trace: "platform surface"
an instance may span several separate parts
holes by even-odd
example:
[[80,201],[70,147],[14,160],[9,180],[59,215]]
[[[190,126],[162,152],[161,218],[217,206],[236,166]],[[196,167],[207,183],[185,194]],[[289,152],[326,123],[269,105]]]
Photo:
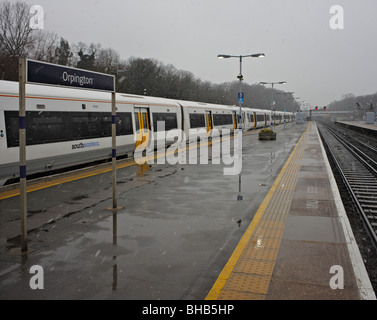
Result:
[[[86,172],[85,177],[78,173],[65,177],[63,182],[60,178],[47,179],[44,183],[31,184],[27,195],[28,205],[28,255],[20,256],[18,235],[20,231],[19,200],[16,190],[0,195],[0,299],[108,299],[137,300],[203,300],[212,286],[221,270],[233,251],[307,125],[290,124],[276,126],[277,141],[258,141],[258,130],[246,132],[243,137],[242,201],[237,200],[239,192],[239,175],[223,175],[223,169],[232,165],[222,163],[174,165],[167,164],[139,165],[118,161],[118,205],[125,207],[115,215],[105,209],[112,206],[112,184],[111,169],[95,167],[93,173]],[[44,290],[31,290],[29,282],[32,276],[29,271],[33,265],[40,265],[44,271]]]
[[367,124],[363,121],[336,121],[339,123],[347,125],[359,127],[368,129],[377,131],[377,122],[376,122],[373,124]]
[[[348,240],[350,235],[344,235],[342,218],[337,217],[337,200],[332,197],[326,165],[314,124],[302,135],[308,125],[291,124],[276,127],[277,141],[260,142],[256,131],[245,133],[243,140],[242,201],[237,201],[239,190],[239,176],[223,176],[223,165],[165,165],[138,166],[125,163],[118,171],[118,204],[125,207],[116,214],[104,209],[111,206],[111,172],[106,171],[85,178],[77,177],[68,182],[47,182],[48,186],[40,186],[28,194],[29,251],[27,255],[20,255],[18,239],[19,229],[19,200],[17,195],[4,195],[0,203],[0,299],[111,299],[134,300],[202,300],[209,297],[216,299],[346,299],[372,298],[372,294],[357,261],[349,256],[357,256],[358,251]],[[344,271],[344,289],[332,290],[328,284],[334,275],[329,273],[332,265],[341,265]],[[35,264],[44,268],[44,290],[32,290],[30,270]],[[218,279],[224,280],[219,288]],[[229,274],[225,280],[224,269]]]
[[321,299],[325,300],[340,299],[376,299],[349,225],[330,169],[320,141],[315,123],[311,123],[294,150],[257,212],[252,222],[208,295],[206,299],[234,300],[295,299]]

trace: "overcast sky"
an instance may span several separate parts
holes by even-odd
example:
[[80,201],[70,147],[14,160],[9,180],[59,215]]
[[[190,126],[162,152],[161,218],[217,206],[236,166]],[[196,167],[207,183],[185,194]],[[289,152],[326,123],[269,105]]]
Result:
[[[359,95],[377,93],[377,0],[371,0],[239,0],[59,0],[24,0],[28,5],[42,5],[45,15],[45,30],[56,32],[72,44],[80,42],[101,44],[103,48],[114,48],[124,60],[132,56],[144,58],[154,58],[166,64],[173,64],[176,68],[189,71],[204,81],[219,83],[233,81],[239,73],[239,59],[217,59],[218,54],[242,55],[263,52],[267,56],[263,59],[249,58],[243,60],[243,72],[245,83],[287,81],[287,85],[278,88],[290,91],[313,106],[322,106],[339,99],[345,94],[352,93]],[[335,14],[329,13],[332,5],[341,5],[344,11],[344,29],[333,30],[330,26],[330,20]]]

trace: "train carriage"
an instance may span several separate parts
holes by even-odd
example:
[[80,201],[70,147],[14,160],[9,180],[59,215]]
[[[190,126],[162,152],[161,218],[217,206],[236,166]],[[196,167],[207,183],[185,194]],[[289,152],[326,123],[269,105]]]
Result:
[[[27,174],[40,173],[111,158],[111,94],[104,92],[26,84],[26,124]],[[165,139],[168,131],[170,137],[178,137],[178,141],[184,138],[189,142],[190,133],[195,132],[193,139],[231,133],[238,127],[239,107],[134,95],[116,93],[116,113],[117,157],[129,157],[141,143],[149,150],[157,147],[160,138],[167,146],[175,140]],[[17,82],[0,81],[0,186],[7,180],[19,177],[19,87]],[[268,110],[242,108],[243,131],[270,126],[270,114]]]

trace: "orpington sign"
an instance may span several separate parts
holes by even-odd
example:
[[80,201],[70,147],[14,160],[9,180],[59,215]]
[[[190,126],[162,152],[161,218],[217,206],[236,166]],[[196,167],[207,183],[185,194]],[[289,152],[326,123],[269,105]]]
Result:
[[63,86],[87,89],[109,91],[114,91],[114,76],[90,71],[53,64],[32,60],[27,60],[27,68],[26,72],[27,76],[26,83],[32,83]]

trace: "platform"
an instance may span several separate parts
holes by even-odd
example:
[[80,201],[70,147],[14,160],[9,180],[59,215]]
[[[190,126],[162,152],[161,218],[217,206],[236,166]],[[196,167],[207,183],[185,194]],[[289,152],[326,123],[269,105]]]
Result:
[[[330,300],[335,299],[376,299],[341,201],[326,155],[319,137],[315,123],[311,123],[294,150],[257,212],[252,222],[206,298],[210,300],[225,300],[314,299]],[[343,286],[335,286],[333,275],[342,275],[339,281],[343,282]]]
[[[246,132],[243,138],[242,201],[238,201],[239,187],[239,176],[223,176],[223,165],[152,165],[140,166],[124,163],[118,171],[118,205],[125,207],[115,214],[105,209],[111,206],[111,173],[106,169],[99,173],[82,176],[75,174],[66,181],[47,181],[44,185],[37,184],[28,192],[29,251],[27,255],[19,255],[19,200],[16,192],[0,195],[0,299],[108,299],[143,300],[260,299],[374,299],[373,294],[361,262],[353,257],[360,257],[349,229],[343,226],[346,220],[334,183],[327,173],[329,169],[313,123],[307,131],[307,125],[290,124],[276,127],[277,141],[258,141],[258,131]],[[32,290],[29,283],[31,276],[29,270],[36,264],[44,269],[44,290]],[[329,285],[331,278],[330,267],[338,264],[344,269],[344,289],[332,290]]]
[[336,122],[347,126],[351,126],[359,128],[366,129],[372,131],[377,131],[377,123],[371,124],[367,124],[363,121],[336,121]]

